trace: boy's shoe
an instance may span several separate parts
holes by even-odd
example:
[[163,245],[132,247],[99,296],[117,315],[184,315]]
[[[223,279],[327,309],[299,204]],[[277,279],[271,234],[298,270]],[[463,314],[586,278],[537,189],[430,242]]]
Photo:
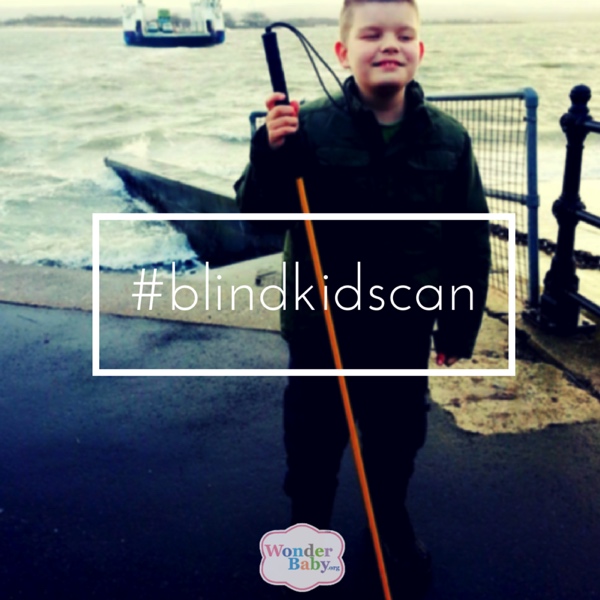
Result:
[[422,541],[416,539],[414,545],[408,552],[400,554],[393,552],[386,543],[382,545],[391,592],[404,600],[421,600],[425,595],[432,580],[432,562],[431,555]]

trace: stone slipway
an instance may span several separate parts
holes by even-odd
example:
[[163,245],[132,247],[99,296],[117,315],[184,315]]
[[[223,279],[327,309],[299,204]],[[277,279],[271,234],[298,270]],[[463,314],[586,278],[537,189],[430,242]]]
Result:
[[[519,318],[517,341],[517,377],[431,377],[432,399],[452,414],[458,426],[467,431],[485,434],[512,433],[541,429],[550,425],[587,422],[600,420],[600,335],[561,339],[537,331]],[[209,310],[206,310],[206,282],[203,271],[176,276],[175,287],[181,287],[175,298],[180,307],[189,307],[197,299],[185,286],[194,289],[198,299],[195,308],[188,310],[172,310],[172,275],[166,271],[158,273],[157,278],[163,285],[156,288],[162,295],[149,311],[146,299],[141,310],[137,310],[137,299],[131,296],[139,289],[133,283],[140,280],[140,273],[101,272],[100,297],[102,314],[106,314],[269,331],[279,331],[278,312],[263,309],[258,299],[266,287],[279,284],[281,268],[281,255],[273,255],[209,271]],[[22,304],[89,311],[92,305],[92,272],[0,263],[0,301]],[[508,311],[505,295],[491,291],[487,311],[496,318],[486,315],[474,357],[452,368],[507,369],[508,329],[501,316]],[[229,288],[249,285],[253,291],[254,305],[250,311],[247,290],[238,291],[236,310],[227,310],[231,305]],[[278,292],[266,292],[265,302],[276,307]],[[219,285],[221,289],[222,310],[216,310]],[[146,281],[151,281],[151,270],[146,272]]]

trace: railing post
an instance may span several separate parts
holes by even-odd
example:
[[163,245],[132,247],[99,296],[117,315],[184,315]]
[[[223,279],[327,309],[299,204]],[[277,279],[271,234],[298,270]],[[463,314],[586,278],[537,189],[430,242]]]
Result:
[[526,118],[527,124],[526,134],[527,168],[527,192],[528,226],[527,236],[528,244],[528,263],[529,275],[528,279],[529,285],[528,296],[529,308],[534,310],[539,308],[539,253],[538,212],[540,201],[538,190],[537,151],[537,120],[538,94],[531,88],[524,88],[524,94],[527,114]]
[[569,296],[569,292],[577,292],[579,280],[576,274],[574,255],[575,232],[578,221],[576,212],[585,208],[579,196],[582,160],[585,139],[588,132],[583,125],[591,119],[587,105],[592,96],[588,86],[580,85],[571,89],[570,98],[572,103],[568,112],[561,117],[560,124],[567,138],[567,150],[562,192],[561,197],[553,204],[553,213],[557,220],[559,227],[556,252],[544,281],[544,292],[541,299],[540,312],[540,325],[563,334],[573,333],[577,330],[579,321],[579,304]]

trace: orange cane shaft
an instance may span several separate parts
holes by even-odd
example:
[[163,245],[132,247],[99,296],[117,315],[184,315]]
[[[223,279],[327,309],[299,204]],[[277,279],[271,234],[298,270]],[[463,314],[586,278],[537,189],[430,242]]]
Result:
[[[355,423],[345,376],[341,373],[338,378],[345,413],[349,429],[349,436],[362,494],[374,547],[379,572],[384,594],[385,600],[392,600],[379,534],[377,527],[369,489],[357,431]],[[305,219],[305,225],[312,259],[322,304],[325,307],[323,275],[321,263],[312,221]],[[342,369],[342,361],[332,316],[329,310],[323,310],[331,348],[336,369]],[[303,178],[298,178],[296,182],[303,214],[310,214]]]

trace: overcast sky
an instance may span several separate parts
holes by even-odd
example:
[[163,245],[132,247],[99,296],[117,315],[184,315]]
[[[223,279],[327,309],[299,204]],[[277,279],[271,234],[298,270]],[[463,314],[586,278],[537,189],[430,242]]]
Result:
[[[600,20],[600,0],[463,0],[456,2],[445,0],[420,0],[421,13],[425,19],[447,18],[510,18],[514,19],[534,17],[549,18],[563,18],[569,16],[597,15]],[[12,1],[0,0],[0,20],[31,14],[55,14],[113,16],[121,16],[121,4],[135,4],[130,0],[24,0]],[[222,0],[224,10],[238,13],[253,10],[265,11],[269,17],[300,16],[337,16],[342,0],[278,0]],[[189,2],[182,0],[145,0],[148,7],[161,7],[184,12],[189,6]]]

